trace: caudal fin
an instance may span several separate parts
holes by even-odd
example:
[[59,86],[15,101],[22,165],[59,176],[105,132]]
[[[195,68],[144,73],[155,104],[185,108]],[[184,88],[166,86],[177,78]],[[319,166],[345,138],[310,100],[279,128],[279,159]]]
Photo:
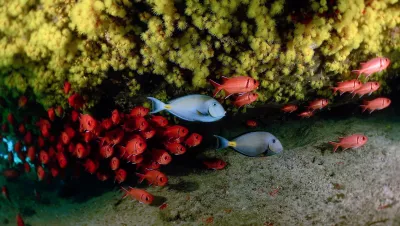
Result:
[[338,150],[339,144],[340,143],[333,142],[332,141],[328,142],[328,143],[334,146],[333,152],[336,152],[337,148]]
[[217,139],[217,147],[216,149],[218,150],[223,149],[229,146],[229,141],[226,139],[220,136],[214,135]]
[[211,80],[209,80],[212,85],[213,85],[215,89],[213,93],[213,97],[215,97],[222,89],[220,84],[210,79]]
[[151,97],[147,97],[147,99],[151,100],[152,104],[152,112],[151,110],[150,114],[153,114],[161,111],[165,109],[165,106],[166,104],[159,100],[155,98]]

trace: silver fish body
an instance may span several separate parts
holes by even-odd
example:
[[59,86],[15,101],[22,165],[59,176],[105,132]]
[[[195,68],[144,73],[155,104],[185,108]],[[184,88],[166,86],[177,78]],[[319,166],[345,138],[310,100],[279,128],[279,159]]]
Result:
[[174,115],[182,119],[187,121],[210,122],[218,121],[225,116],[226,112],[221,104],[216,100],[211,97],[204,95],[195,94],[193,95],[189,95],[172,100],[167,103],[164,103],[157,99],[152,97],[147,98],[152,101],[152,111],[149,113],[153,114],[165,110]]
[[218,141],[218,145],[217,149],[221,149],[225,148],[230,147],[242,154],[251,157],[255,157],[264,155],[268,155],[267,156],[281,153],[283,151],[283,147],[280,141],[272,134],[267,132],[260,131],[258,132],[253,132],[247,133],[236,138],[230,141],[225,138],[215,135]]

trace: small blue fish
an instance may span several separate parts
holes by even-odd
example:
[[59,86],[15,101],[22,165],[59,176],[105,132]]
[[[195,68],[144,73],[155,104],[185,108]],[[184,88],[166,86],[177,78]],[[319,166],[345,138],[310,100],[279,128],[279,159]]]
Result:
[[146,97],[152,101],[152,111],[149,113],[153,114],[161,111],[166,110],[170,113],[184,120],[188,121],[211,122],[217,121],[225,116],[226,112],[221,104],[216,100],[211,97],[204,95],[195,94],[193,95],[189,95],[175,99],[170,101],[166,104],[155,98],[151,97]]
[[261,131],[259,132],[251,132],[240,136],[231,141],[229,141],[221,136],[213,135],[217,138],[218,144],[217,149],[221,149],[231,147],[235,150],[244,155],[251,157],[256,157],[264,155],[268,156],[281,153],[283,150],[282,144],[280,142],[275,136],[270,133]]

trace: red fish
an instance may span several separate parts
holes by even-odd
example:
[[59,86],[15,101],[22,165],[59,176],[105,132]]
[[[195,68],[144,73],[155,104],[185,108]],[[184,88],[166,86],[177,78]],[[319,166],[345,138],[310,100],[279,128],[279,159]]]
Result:
[[247,120],[246,123],[247,126],[250,127],[257,127],[257,122],[254,120]]
[[28,145],[32,144],[32,138],[33,140],[32,136],[32,133],[29,131],[27,131],[24,137],[24,141],[26,145]]
[[63,115],[64,111],[62,107],[61,106],[57,106],[55,110],[57,116],[61,118]]
[[171,153],[175,155],[181,155],[185,153],[186,152],[186,148],[182,145],[178,143],[175,143],[165,142],[164,145],[167,150]]
[[119,111],[116,109],[112,111],[111,119],[114,125],[118,125],[121,121],[121,119]]
[[47,111],[49,119],[51,120],[49,121],[54,121],[55,119],[55,112],[54,108],[49,108]]
[[106,144],[110,144],[115,145],[120,143],[124,137],[124,132],[122,129],[118,128],[111,131],[106,132],[104,137],[102,138],[100,138],[102,144],[100,145]]
[[166,175],[159,171],[155,170],[152,170],[145,173],[146,174],[141,174],[137,173],[135,174],[139,177],[139,181],[137,182],[142,183],[145,179],[147,180],[149,185],[161,186],[165,186],[168,182],[168,179]]
[[64,169],[64,167],[65,169],[68,163],[66,156],[64,153],[61,152],[56,154],[58,163],[59,163],[60,168]]
[[66,82],[65,80],[63,89],[65,94],[68,94],[71,88],[71,84],[67,81]]
[[36,150],[34,146],[30,146],[27,151],[27,156],[30,160],[32,163],[35,159],[36,155]]
[[8,190],[6,186],[2,186],[2,193],[3,197],[10,201]]
[[380,88],[380,83],[378,82],[368,82],[364,84],[358,89],[353,92],[353,98],[355,95],[359,95],[359,99],[360,98],[366,94],[372,95],[371,94],[376,91]]
[[168,121],[165,117],[161,116],[152,116],[150,119],[150,120],[153,124],[154,126],[161,127],[166,127],[168,125]]
[[148,114],[150,110],[147,108],[142,106],[139,106],[135,107],[131,110],[130,115],[133,117],[143,117]]
[[200,134],[196,133],[191,133],[193,134],[190,134],[184,142],[186,146],[190,147],[194,147],[199,145],[202,141],[202,136]]
[[226,164],[227,163],[220,159],[207,159],[209,160],[204,160],[203,163],[207,169],[221,170],[221,169],[225,168]]
[[146,204],[150,204],[152,203],[154,198],[151,194],[144,190],[130,187],[129,188],[128,190],[122,187],[121,188],[125,193],[122,198],[129,196],[132,198],[137,200],[142,203]]
[[8,180],[12,180],[18,178],[20,176],[20,172],[18,170],[14,169],[10,168],[12,169],[7,169],[3,171],[3,176]]
[[152,160],[148,160],[146,161],[142,161],[141,163],[137,163],[136,168],[136,169],[140,169],[151,170],[159,169],[160,168],[160,164],[156,161]]
[[293,104],[288,104],[286,105],[281,108],[281,112],[282,111],[286,113],[291,113],[297,110],[298,108],[299,107]]
[[39,154],[39,158],[42,164],[46,164],[49,163],[49,156],[47,152],[43,150],[41,150]]
[[110,161],[110,166],[111,170],[115,171],[116,170],[119,168],[120,162],[118,158],[117,157],[113,157]]
[[114,151],[114,148],[113,147],[108,145],[105,145],[100,148],[100,153],[101,157],[105,158],[106,159],[112,156]]
[[84,101],[83,97],[76,93],[72,94],[68,99],[69,105],[73,108],[77,110],[83,107],[84,103]]
[[115,173],[115,181],[119,183],[119,184],[125,181],[127,174],[127,172],[123,169],[119,168]]
[[42,181],[45,177],[46,174],[42,166],[38,166],[37,169],[37,174],[39,181]]
[[52,176],[52,177],[56,178],[59,174],[59,169],[56,167],[52,167],[51,169],[50,167],[50,172]]
[[170,163],[172,161],[172,157],[168,154],[168,152],[162,149],[152,149],[151,153],[152,157],[152,161],[153,160],[157,162],[162,165],[166,165]]
[[321,109],[328,105],[328,100],[326,99],[317,99],[311,102],[310,103],[308,107],[308,111],[309,110],[313,111],[317,109]]
[[105,173],[97,172],[96,174],[97,178],[101,181],[104,181],[108,180],[109,176],[109,175]]
[[306,111],[301,113],[297,116],[300,116],[302,118],[308,118],[312,116],[313,116],[313,112],[311,111]]
[[103,119],[103,121],[101,123],[102,127],[106,130],[108,130],[112,127],[113,123],[112,120],[107,118],[108,119]]
[[143,162],[144,160],[144,159],[143,155],[130,155],[132,156],[128,157],[128,163],[137,164],[139,164]]
[[15,119],[12,113],[9,113],[7,116],[7,121],[11,124],[13,125],[15,123]]
[[38,139],[38,141],[37,142],[39,147],[42,148],[45,146],[45,142],[43,138],[44,137],[39,136]]
[[24,169],[25,173],[29,173],[31,169],[31,168],[29,164],[30,163],[24,162]]
[[75,146],[74,150],[74,154],[80,159],[84,158],[90,154],[90,150],[83,145],[84,144],[78,143]]
[[66,132],[62,132],[60,135],[60,137],[62,144],[66,145],[70,143],[70,138]]
[[25,135],[26,129],[24,124],[20,124],[18,128],[19,133],[23,135],[24,133]]
[[149,129],[145,131],[141,131],[140,134],[141,136],[147,140],[148,139],[150,139],[155,136],[156,132],[156,130],[154,129]]
[[257,89],[259,85],[258,81],[250,77],[246,76],[240,76],[229,78],[223,76],[222,78],[223,82],[224,83],[220,84],[217,83],[210,79],[210,83],[215,87],[215,91],[213,93],[213,98],[217,95],[219,91],[224,90],[225,92],[225,99],[232,95],[233,94],[242,94],[253,91],[253,90]]
[[361,74],[365,74],[366,78],[367,78],[371,75],[376,72],[379,72],[386,69],[390,64],[390,60],[388,58],[382,57],[376,57],[364,63],[361,63],[361,68],[358,70],[353,70],[352,72],[356,73],[358,75],[357,78],[358,79]]
[[25,226],[24,222],[20,214],[18,213],[16,216],[17,226]]
[[87,132],[83,134],[83,139],[85,143],[87,143],[91,142],[94,138],[94,134],[90,132]]
[[25,106],[27,104],[28,100],[26,96],[21,96],[18,101],[18,105],[20,109],[21,108]]
[[79,112],[78,112],[74,110],[72,110],[71,113],[71,118],[72,122],[75,122],[79,120]]
[[97,122],[93,117],[88,114],[82,114],[80,117],[80,124],[83,129],[83,130],[88,131],[92,131],[96,128],[97,124]]
[[178,125],[174,125],[169,127],[164,130],[163,135],[164,136],[171,140],[173,139],[177,139],[186,137],[187,136],[189,131],[185,127]]
[[366,142],[367,144],[368,139],[365,135],[361,134],[354,134],[346,137],[339,137],[339,141],[338,143],[334,142],[330,142],[328,143],[334,146],[334,148],[333,153],[334,151],[335,153],[339,146],[343,148],[343,151],[349,148],[357,148],[363,146]]
[[84,165],[86,171],[90,173],[91,174],[95,173],[99,166],[99,163],[95,160],[87,159]]
[[337,83],[337,87],[332,87],[333,91],[333,93],[336,93],[338,91],[340,92],[340,96],[341,95],[347,92],[353,93],[355,90],[359,89],[362,85],[361,81],[354,79],[352,80],[351,80],[340,82]]
[[138,155],[143,153],[147,147],[147,145],[144,139],[139,135],[137,135],[135,134],[132,138],[127,144],[126,147],[126,151],[128,155],[128,156],[133,155]]
[[387,98],[382,97],[369,101],[364,101],[364,104],[359,106],[362,108],[362,112],[368,110],[370,114],[371,113],[376,110],[381,110],[388,107],[391,103],[391,100]]
[[233,103],[237,108],[244,107],[242,106],[248,105],[256,101],[258,97],[258,95],[257,93],[249,92],[244,94],[243,94],[237,97]]
[[144,117],[133,117],[135,118],[130,118],[127,120],[125,122],[123,126],[124,130],[129,131],[133,131],[137,130],[140,131],[144,131],[148,128],[149,124],[148,123]]

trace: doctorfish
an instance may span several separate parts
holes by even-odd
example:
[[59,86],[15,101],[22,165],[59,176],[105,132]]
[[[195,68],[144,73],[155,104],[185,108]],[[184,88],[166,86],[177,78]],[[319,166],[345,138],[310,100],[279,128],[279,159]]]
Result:
[[246,156],[253,157],[257,157],[265,155],[268,156],[281,153],[283,150],[282,144],[275,136],[267,132],[259,131],[257,132],[253,132],[247,133],[236,138],[230,141],[220,136],[214,135],[217,139],[218,142],[217,149],[221,149],[231,147],[238,152]]
[[187,121],[210,122],[218,121],[225,116],[226,112],[221,104],[216,100],[211,97],[205,95],[196,94],[192,95],[189,95],[172,100],[167,103],[164,103],[157,99],[152,97],[146,97],[152,101],[152,111],[149,113],[152,114],[165,110],[174,115],[182,119]]

